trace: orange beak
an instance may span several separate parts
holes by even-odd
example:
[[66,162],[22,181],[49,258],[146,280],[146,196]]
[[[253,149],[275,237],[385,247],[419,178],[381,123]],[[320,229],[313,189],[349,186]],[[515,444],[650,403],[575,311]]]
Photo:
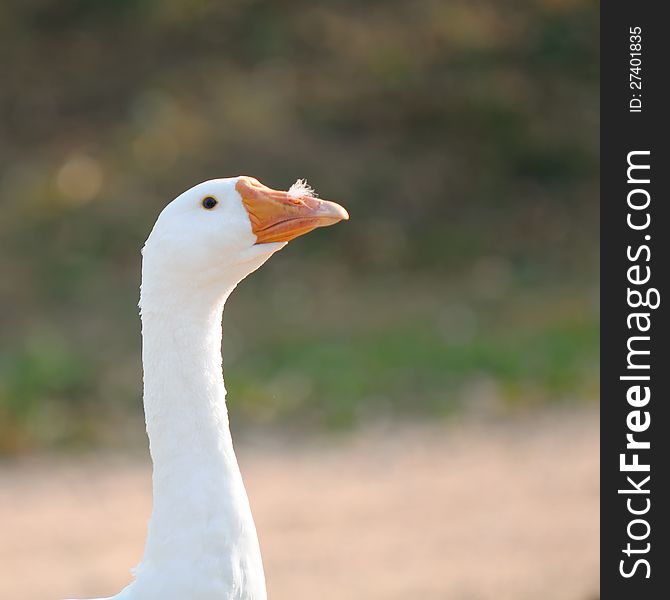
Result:
[[338,204],[307,195],[293,196],[284,191],[273,190],[251,177],[242,176],[235,185],[236,189],[241,196],[251,222],[253,232],[256,236],[258,244],[273,242],[287,242],[318,227],[328,226],[349,218],[347,211]]

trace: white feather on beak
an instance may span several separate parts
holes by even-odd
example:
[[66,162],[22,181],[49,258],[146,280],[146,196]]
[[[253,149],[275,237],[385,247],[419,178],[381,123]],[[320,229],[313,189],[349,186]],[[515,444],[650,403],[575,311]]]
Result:
[[287,192],[288,196],[296,198],[303,196],[306,196],[314,198],[318,198],[318,196],[313,188],[309,185],[305,179],[298,179],[289,189]]

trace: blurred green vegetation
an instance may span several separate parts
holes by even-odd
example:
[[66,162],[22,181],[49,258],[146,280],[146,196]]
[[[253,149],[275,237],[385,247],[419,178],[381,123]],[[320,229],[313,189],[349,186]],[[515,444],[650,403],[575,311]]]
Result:
[[370,2],[211,0],[33,0],[0,4],[0,51],[3,79],[0,89],[0,325],[0,452],[117,440],[141,421],[140,337],[137,304],[141,245],[162,205],[199,180],[247,173],[274,187],[287,187],[298,177],[306,177],[323,197],[339,200],[351,212],[351,222],[298,240],[240,287],[226,309],[224,352],[229,399],[236,418],[255,422],[342,427],[379,418],[447,415],[460,409],[495,412],[546,402],[591,400],[597,396],[598,78],[598,3],[579,0],[434,0]]

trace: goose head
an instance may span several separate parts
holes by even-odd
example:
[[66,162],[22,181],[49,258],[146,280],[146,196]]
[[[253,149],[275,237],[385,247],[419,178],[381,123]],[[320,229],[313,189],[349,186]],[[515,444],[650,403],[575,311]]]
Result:
[[289,241],[318,227],[327,226],[349,218],[347,211],[338,204],[317,198],[304,182],[299,181],[287,191],[273,190],[252,177],[240,176],[206,181],[191,188],[169,203],[160,214],[143,250],[143,289],[159,281],[168,285],[170,289],[195,290],[205,287],[229,288],[258,268]]

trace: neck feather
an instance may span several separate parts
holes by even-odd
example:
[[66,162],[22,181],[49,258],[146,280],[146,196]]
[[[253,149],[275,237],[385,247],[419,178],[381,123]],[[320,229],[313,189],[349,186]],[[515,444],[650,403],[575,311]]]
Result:
[[145,415],[154,469],[153,480],[154,505],[149,527],[143,560],[137,571],[134,586],[155,596],[159,587],[164,599],[189,597],[193,599],[217,597],[262,600],[266,598],[262,564],[255,527],[232,444],[225,400],[221,351],[223,306],[235,283],[223,290],[183,288],[179,286],[168,289],[143,282],[141,305],[142,317]]

